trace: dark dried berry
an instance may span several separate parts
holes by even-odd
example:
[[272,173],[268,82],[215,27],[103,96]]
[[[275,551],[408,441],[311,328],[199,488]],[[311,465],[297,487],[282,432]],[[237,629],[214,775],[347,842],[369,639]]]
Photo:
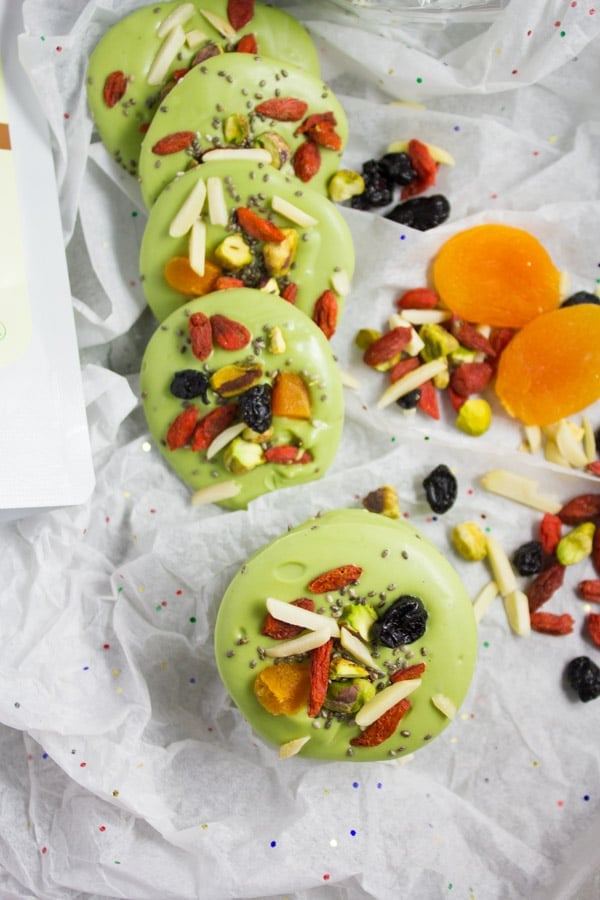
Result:
[[410,595],[402,595],[388,608],[375,625],[374,629],[377,639],[386,646],[392,648],[412,643],[422,637],[426,630],[426,625],[428,614],[420,598]]
[[570,296],[561,303],[561,307],[566,307],[584,304],[591,304],[600,305],[600,296],[587,291],[582,290],[575,293]]
[[248,427],[261,435],[270,428],[272,419],[271,398],[271,386],[267,384],[259,384],[249,389],[239,396],[238,400],[239,410],[242,419]]
[[452,507],[456,499],[458,487],[456,478],[450,470],[445,464],[438,464],[426,477],[422,483],[425,490],[427,500],[432,511],[436,513],[444,513]]
[[400,397],[396,402],[399,407],[406,410],[415,409],[418,405],[420,401],[422,392],[420,388],[417,388]]
[[518,547],[513,556],[513,563],[516,569],[519,574],[525,576],[538,574],[542,570],[543,562],[543,551],[541,543],[535,540],[531,540]]
[[416,197],[408,200],[398,205],[388,212],[385,217],[396,222],[421,231],[425,231],[438,226],[448,219],[450,212],[450,205],[446,197],[442,195],[433,195],[426,197]]
[[378,160],[373,159],[363,163],[362,173],[365,184],[365,191],[351,199],[351,207],[362,210],[389,205],[393,199],[393,183],[387,177]]
[[179,370],[175,373],[170,385],[170,392],[175,396],[182,399],[191,399],[200,396],[203,403],[209,404],[208,394],[209,382],[208,376],[203,373],[193,369]]
[[588,656],[581,656],[575,658],[569,662],[566,668],[565,673],[566,680],[569,685],[577,694],[580,700],[584,702],[588,702],[600,696],[600,669]]
[[417,178],[417,173],[408,154],[403,152],[389,153],[382,156],[379,160],[380,167],[384,175],[393,183],[397,185],[404,186],[409,184]]

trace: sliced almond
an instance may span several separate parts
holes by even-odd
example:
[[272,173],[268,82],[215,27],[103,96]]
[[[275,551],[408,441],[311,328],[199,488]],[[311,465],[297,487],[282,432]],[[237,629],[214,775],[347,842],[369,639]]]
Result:
[[370,700],[365,703],[354,717],[356,723],[362,730],[371,724],[400,701],[419,688],[422,682],[420,678],[397,681],[379,692]]
[[456,704],[446,695],[442,693],[435,693],[431,698],[433,705],[449,719],[452,720],[456,714]]
[[567,298],[570,288],[570,278],[569,273],[563,270],[560,273],[559,291],[561,299]]
[[[454,158],[449,152],[442,148],[432,144],[424,144],[428,149],[431,156],[437,163],[453,166],[455,162]],[[392,142],[388,145],[387,152],[389,153],[408,152],[409,144],[408,140]]]
[[219,502],[236,496],[241,491],[241,485],[235,481],[232,480],[228,481],[220,482],[197,491],[192,495],[191,502],[192,506],[199,506]]
[[281,641],[265,650],[265,655],[271,658],[282,658],[304,654],[323,645],[329,641],[332,636],[328,628],[315,631],[307,631],[298,637],[288,641],[281,642]]
[[542,443],[542,435],[541,428],[536,425],[525,425],[524,430],[525,438],[528,451],[532,453],[536,453],[541,449]]
[[499,594],[498,587],[495,581],[491,580],[479,592],[473,602],[473,613],[478,624],[491,604]]
[[377,408],[384,408],[430,379],[442,372],[447,370],[447,363],[445,358],[440,357],[422,365],[411,371],[388,387],[381,396],[377,403]]
[[332,274],[330,281],[331,286],[335,293],[342,297],[346,297],[350,290],[350,279],[348,273],[345,269],[339,269]]
[[531,628],[529,606],[527,595],[521,590],[515,589],[507,595],[504,599],[505,610],[509,624],[513,632],[519,636],[527,636],[531,633]]
[[277,281],[274,277],[270,277],[260,288],[260,290],[266,293],[276,295],[280,295],[280,287]]
[[544,456],[547,461],[564,468],[570,468],[568,460],[559,450],[556,440],[554,438],[550,439],[547,439],[544,449]]
[[186,43],[190,50],[195,50],[202,44],[208,40],[208,36],[199,29],[192,29],[186,32]]
[[444,322],[451,318],[452,314],[449,310],[433,309],[402,309],[402,318],[414,325],[419,325],[432,323],[437,324]]
[[585,467],[588,461],[583,446],[583,430],[579,429],[575,430],[569,422],[563,420],[557,432],[556,439],[556,443],[559,451],[569,464],[575,468],[581,468]]
[[171,30],[177,26],[184,26],[194,13],[195,8],[193,3],[187,2],[176,6],[165,18],[161,23],[157,31],[157,36],[161,38],[165,37]]
[[202,213],[207,193],[206,185],[203,179],[199,179],[195,186],[192,189],[171,222],[169,229],[169,236],[176,238],[185,235]]
[[147,78],[147,83],[151,85],[159,85],[163,83],[168,73],[171,66],[185,42],[185,32],[181,26],[175,26],[168,34],[158,50],[153,60]]
[[487,490],[537,510],[554,514],[558,513],[562,505],[552,497],[547,497],[538,493],[538,482],[530,478],[513,473],[506,470],[499,469],[489,471],[481,477],[481,485]]
[[225,38],[231,38],[236,35],[236,31],[227,20],[209,10],[203,8],[199,11],[215,29]]
[[378,670],[378,666],[364,642],[357,637],[347,629],[343,627],[340,630],[340,643],[343,648],[359,662],[372,669]]
[[224,226],[228,225],[228,213],[222,179],[216,176],[208,176],[206,184],[207,190],[208,212],[210,224]]
[[505,597],[516,589],[516,578],[515,573],[504,549],[497,539],[492,535],[487,534],[486,537],[486,543],[488,552],[487,557],[491,566],[495,582],[501,595]]
[[217,161],[242,160],[269,163],[271,162],[271,155],[265,150],[261,148],[215,148],[204,152],[202,157],[204,161]]
[[246,428],[246,422],[235,423],[222,431],[211,443],[207,449],[206,454],[206,459],[210,460],[216,455]]
[[586,462],[590,463],[596,460],[597,454],[595,435],[593,426],[588,416],[584,416],[582,419],[582,427],[584,432],[583,441],[583,446],[586,457]]
[[206,224],[201,220],[196,220],[193,224],[190,233],[188,247],[190,265],[194,272],[201,276],[204,274],[205,268],[206,244]]
[[301,227],[311,227],[317,225],[319,221],[297,206],[286,200],[278,195],[275,195],[272,199],[271,205],[273,210]]
[[289,758],[297,754],[306,743],[310,740],[310,736],[305,736],[287,742],[279,746],[279,758],[284,759]]
[[266,601],[267,610],[277,620],[313,631],[328,630],[329,636],[338,637],[340,632],[337,622],[333,618],[316,613],[293,604],[269,597]]
[[338,369],[343,386],[347,387],[354,390],[359,390],[361,386],[360,381],[354,376],[350,373],[344,370]]

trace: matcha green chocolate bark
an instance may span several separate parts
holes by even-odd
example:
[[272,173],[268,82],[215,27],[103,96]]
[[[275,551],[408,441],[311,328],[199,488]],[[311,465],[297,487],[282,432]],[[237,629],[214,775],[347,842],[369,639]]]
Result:
[[341,378],[330,345],[320,329],[306,315],[281,298],[256,289],[242,288],[216,292],[191,301],[168,316],[149,340],[141,365],[141,387],[143,407],[151,434],[168,464],[194,490],[194,503],[217,502],[229,509],[245,508],[250,501],[264,493],[320,478],[334,459],[343,428],[343,402]]
[[[469,689],[476,659],[476,625],[469,597],[456,571],[438,549],[408,523],[358,509],[329,511],[289,531],[254,554],[234,577],[221,602],[215,629],[215,651],[219,672],[234,702],[259,736],[289,754],[289,744],[303,756],[331,760],[373,761],[399,757],[424,747],[445,729]],[[303,598],[314,603],[314,612],[326,623],[350,633],[370,655],[371,665],[358,658],[334,637],[327,680],[327,694],[319,712],[309,715],[305,707],[291,715],[271,713],[261,705],[255,693],[255,680],[267,668],[287,661],[268,655],[285,641],[262,633],[266,622],[268,597],[289,604]],[[361,698],[366,698],[362,707],[364,717],[373,695],[380,700],[391,686],[408,684],[411,679],[398,678],[398,673],[419,674],[406,698],[408,709],[389,735],[374,746],[357,746],[373,728],[361,721]],[[348,685],[354,688],[359,711],[343,712]],[[314,649],[292,658],[310,671]],[[341,570],[351,573],[352,581],[339,588]],[[356,664],[366,673],[355,678]],[[306,628],[299,637],[312,633]]]
[[133,175],[137,174],[140,149],[143,137],[155,113],[165,102],[169,91],[190,67],[215,54],[222,58],[225,54],[250,51],[281,59],[318,76],[319,64],[316,49],[306,29],[291,16],[280,10],[256,2],[251,19],[242,27],[234,30],[227,18],[227,0],[198,0],[183,2],[170,2],[150,4],[130,14],[111,27],[101,39],[91,55],[87,75],[88,102],[101,139],[113,157]]
[[207,151],[223,148],[263,150],[263,157],[284,174],[298,178],[299,182],[325,193],[330,178],[339,167],[340,159],[348,139],[348,121],[339,100],[321,79],[297,67],[272,58],[233,53],[211,58],[195,67],[175,85],[155,115],[143,140],[139,162],[139,178],[144,201],[149,208],[166,185],[201,159],[208,159]]
[[[339,320],[354,268],[354,253],[351,233],[337,208],[321,194],[295,182],[261,162],[247,162],[239,160],[232,164],[225,161],[205,163],[191,170],[163,191],[151,210],[141,245],[140,272],[146,299],[157,319],[161,321],[196,293],[195,280],[179,285],[168,277],[167,263],[177,257],[190,258],[190,246],[195,228],[202,227],[205,259],[214,266],[211,277],[205,284],[208,292],[218,275],[236,279],[249,287],[258,287],[268,282],[272,291],[292,297],[296,306],[312,318],[318,298],[326,291],[333,291]],[[260,217],[274,223],[285,236],[283,241],[260,240],[244,231],[237,222],[236,210],[248,207]],[[220,194],[226,217],[215,222],[210,209],[207,187]],[[189,219],[180,228],[175,227],[181,210],[198,196]]]

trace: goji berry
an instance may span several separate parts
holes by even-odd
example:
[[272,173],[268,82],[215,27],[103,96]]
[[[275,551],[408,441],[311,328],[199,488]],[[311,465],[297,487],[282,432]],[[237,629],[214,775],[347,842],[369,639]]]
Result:
[[306,132],[309,138],[320,146],[330,150],[339,151],[342,147],[342,137],[337,133],[333,124],[329,122],[321,122],[314,125]]
[[539,529],[539,537],[542,548],[547,555],[553,555],[562,536],[562,523],[558,516],[551,513],[545,513],[542,518]]
[[489,384],[493,376],[493,368],[486,362],[474,362],[470,363],[462,363],[453,370],[450,379],[450,385],[453,391],[460,396],[465,398],[473,394],[481,393]]
[[556,561],[552,561],[549,566],[536,576],[529,585],[527,592],[530,614],[535,613],[543,604],[547,602],[562,585],[564,580],[565,567]]
[[600,647],[600,614],[596,613],[589,613],[587,617],[587,629],[591,638],[596,645]]
[[216,279],[215,286],[215,290],[224,290],[244,287],[245,283],[242,279],[232,276],[220,276]]
[[558,513],[558,516],[564,524],[573,525],[581,524],[600,516],[600,493],[586,493],[574,497],[563,506]]
[[399,309],[433,309],[438,305],[439,299],[438,295],[432,290],[427,288],[414,288],[406,291],[396,299],[395,304]]
[[446,394],[454,410],[458,413],[468,398],[459,394],[453,389],[451,384],[449,384],[446,390]]
[[326,696],[329,679],[329,668],[333,646],[333,640],[332,638],[324,644],[312,650],[310,654],[309,668],[310,678],[310,688],[307,712],[309,717],[313,717],[317,716],[321,709]]
[[390,379],[392,383],[398,380],[411,371],[419,367],[420,363],[418,357],[407,357],[400,360],[394,364],[390,370]]
[[264,457],[266,462],[278,464],[309,464],[312,460],[312,455],[307,451],[302,451],[299,447],[292,445],[280,445],[267,448],[264,453]]
[[592,542],[592,546],[591,559],[596,572],[600,575],[600,526],[595,530]]
[[121,71],[114,71],[109,74],[105,81],[103,89],[103,98],[105,103],[108,108],[113,108],[122,98],[126,92],[128,83],[125,74]]
[[179,131],[166,136],[158,140],[152,147],[152,152],[157,155],[170,155],[188,149],[195,138],[195,132],[191,131]]
[[243,324],[220,314],[215,314],[210,317],[213,338],[220,348],[230,351],[238,350],[248,345],[251,339],[251,333]]
[[292,161],[294,172],[299,179],[305,183],[309,182],[319,171],[321,164],[321,156],[319,146],[311,141],[304,141],[295,151]]
[[288,302],[294,305],[296,302],[298,290],[298,285],[293,282],[288,282],[284,288],[281,292],[281,297]]
[[285,238],[285,233],[272,222],[260,216],[252,210],[246,207],[238,207],[236,211],[236,215],[238,223],[247,234],[256,239],[271,242],[281,243]]
[[408,680],[421,677],[424,672],[426,667],[424,663],[418,663],[403,669],[396,670],[390,677],[390,681],[393,683],[400,681]]
[[463,347],[486,354],[487,356],[494,357],[496,352],[489,339],[479,332],[476,327],[472,324],[462,320],[455,320],[452,325],[452,333]]
[[334,293],[330,290],[325,290],[316,301],[313,313],[313,320],[321,329],[329,340],[335,332],[337,326],[338,310],[337,300]]
[[[261,629],[261,634],[276,640],[286,640],[294,638],[304,630],[303,627],[290,623],[284,622],[274,617],[271,613],[267,613]],[[292,601],[292,605],[299,607],[308,611],[314,611],[315,605],[313,600],[309,598],[300,598]]]
[[513,337],[515,333],[514,329],[507,327],[498,327],[492,329],[489,339],[497,359]]
[[578,583],[578,590],[582,598],[588,602],[600,603],[600,579],[584,579]]
[[437,391],[432,381],[430,380],[420,384],[420,397],[418,403],[418,408],[420,409],[432,418],[436,420],[440,420],[440,412]]
[[299,121],[303,118],[308,108],[306,101],[291,97],[274,97],[259,104],[255,108],[256,113],[266,118],[270,118],[279,121],[286,121],[290,122]]
[[198,408],[194,406],[189,406],[177,415],[169,427],[166,437],[166,441],[168,448],[172,451],[184,447],[190,443],[198,418]]
[[194,356],[203,361],[209,357],[212,351],[212,328],[210,320],[206,315],[200,312],[196,312],[189,317],[188,324],[189,335],[191,340],[191,346]]
[[573,633],[574,619],[569,613],[557,614],[546,612],[535,612],[530,615],[531,628],[535,631],[547,634],[562,635]]
[[227,17],[231,25],[236,31],[242,28],[252,20],[254,13],[254,0],[228,0],[227,7]]
[[342,565],[323,573],[315,578],[308,584],[308,588],[312,593],[321,594],[331,591],[335,591],[354,583],[359,579],[362,572],[362,568],[351,564]]
[[236,52],[247,53],[254,55],[258,54],[258,46],[256,38],[254,34],[247,34],[241,38],[236,47]]
[[413,180],[402,188],[401,197],[403,200],[423,192],[429,187],[435,184],[437,173],[437,165],[426,145],[416,139],[412,139],[409,143],[408,152],[412,165],[417,173],[417,178]]
[[378,746],[393,735],[399,723],[412,707],[408,698],[404,698],[388,710],[364,730],[361,734],[350,741],[351,745],[357,747],[373,747]]
[[334,113],[331,111],[327,111],[323,113],[312,114],[305,119],[299,127],[295,130],[294,134],[296,135],[305,133],[316,125],[326,122],[334,126],[337,124]]
[[363,360],[367,365],[374,366],[391,361],[400,354],[410,341],[412,335],[412,331],[410,327],[406,327],[398,326],[387,331],[380,337],[375,340],[368,346],[363,355]]
[[191,443],[192,450],[197,451],[207,449],[216,437],[223,431],[233,423],[237,413],[237,404],[232,403],[227,405],[217,407],[203,417],[197,424],[194,430]]

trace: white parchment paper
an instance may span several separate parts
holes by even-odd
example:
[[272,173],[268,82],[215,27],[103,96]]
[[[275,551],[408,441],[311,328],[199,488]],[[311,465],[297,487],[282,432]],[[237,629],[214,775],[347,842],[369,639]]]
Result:
[[[424,283],[431,258],[448,235],[473,223],[501,221],[527,228],[540,238],[575,289],[594,290],[600,274],[598,112],[600,10],[587,1],[513,0],[491,24],[406,25],[386,39],[327,3],[288,3],[284,7],[307,23],[319,47],[323,72],[345,104],[350,120],[349,167],[381,154],[389,141],[413,137],[448,148],[457,164],[440,169],[438,188],[450,198],[453,215],[443,227],[421,234],[372,214],[345,211],[357,248],[357,274],[334,345],[342,367],[360,381],[358,391],[348,391],[344,439],[334,466],[321,482],[262,497],[246,513],[190,508],[188,489],[166,468],[149,438],[139,403],[138,372],[145,343],[153,328],[138,280],[137,253],[146,218],[135,183],[114,167],[95,138],[83,91],[88,52],[106,27],[139,4],[125,0],[88,0],[58,4],[25,0],[21,59],[47,114],[53,140],[97,483],[89,504],[25,518],[1,529],[0,686],[0,895],[9,898],[184,900],[188,898],[430,898],[597,897],[599,892],[600,786],[600,705],[575,700],[563,687],[563,668],[574,655],[600,656],[586,633],[587,605],[575,594],[577,581],[595,574],[589,561],[573,566],[549,609],[575,617],[573,635],[516,637],[509,629],[501,602],[494,603],[481,623],[477,669],[469,697],[445,733],[407,762],[325,764],[297,758],[284,761],[254,736],[224,693],[213,660],[212,631],[220,596],[250,551],[320,510],[359,505],[364,494],[386,482],[397,486],[403,513],[455,561],[472,597],[490,578],[485,563],[464,563],[453,554],[448,537],[453,524],[472,518],[496,535],[509,552],[535,535],[541,514],[483,492],[479,476],[500,464],[538,479],[544,493],[562,500],[597,487],[597,480],[559,469],[519,452],[520,430],[497,410],[490,433],[471,441],[457,432],[446,414],[440,423],[372,408],[383,385],[378,374],[364,371],[352,341],[358,327],[382,327],[400,290]],[[456,471],[460,496],[450,512],[435,518],[423,498],[422,479],[440,461]],[[600,418],[596,407],[588,412],[597,428]]]

